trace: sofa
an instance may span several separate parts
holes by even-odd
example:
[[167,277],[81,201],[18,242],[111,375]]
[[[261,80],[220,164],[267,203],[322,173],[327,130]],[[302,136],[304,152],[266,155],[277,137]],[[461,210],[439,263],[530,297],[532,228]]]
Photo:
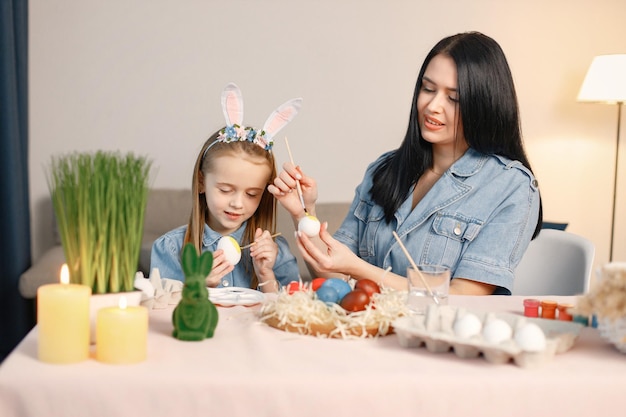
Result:
[[[186,189],[154,188],[150,190],[147,201],[141,250],[138,264],[138,268],[145,276],[149,276],[151,247],[153,242],[160,236],[168,231],[188,222],[191,206],[191,191]],[[24,298],[35,298],[39,286],[50,283],[58,282],[60,269],[65,262],[65,258],[58,234],[54,229],[55,245],[47,250],[32,266],[21,275],[19,282],[19,291]],[[301,277],[303,281],[309,281],[311,276],[296,246],[294,233],[295,227],[291,218],[282,207],[278,204],[277,221],[277,229],[287,240],[298,262]],[[318,203],[316,207],[317,216],[322,222],[327,221],[331,234],[339,227],[349,208],[350,202]]]

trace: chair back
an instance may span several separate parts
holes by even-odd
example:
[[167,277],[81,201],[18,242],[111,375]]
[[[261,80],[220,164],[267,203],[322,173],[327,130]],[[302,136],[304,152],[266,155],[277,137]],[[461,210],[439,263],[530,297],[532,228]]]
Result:
[[515,271],[515,278],[513,295],[576,295],[588,292],[595,253],[595,246],[591,241],[581,236],[569,232],[552,229],[543,229],[537,237],[531,241],[527,250]]

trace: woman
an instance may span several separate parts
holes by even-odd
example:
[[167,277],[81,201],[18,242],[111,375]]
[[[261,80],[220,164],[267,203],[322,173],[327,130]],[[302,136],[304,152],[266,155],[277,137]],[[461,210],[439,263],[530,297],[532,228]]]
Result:
[[[517,100],[512,76],[503,51],[493,39],[476,31],[447,37],[436,44],[425,59],[417,79],[407,133],[399,148],[384,154],[367,168],[363,181],[358,187],[348,215],[333,238],[323,224],[319,237],[311,238],[298,233],[298,246],[306,262],[319,275],[345,274],[357,279],[368,278],[399,289],[406,289],[406,271],[410,263],[393,235],[395,231],[417,264],[445,265],[451,269],[450,294],[510,294],[513,287],[514,271],[532,238],[539,233],[542,219],[539,190],[523,148]],[[307,211],[314,216],[317,191],[316,182],[290,163],[286,165],[269,189],[296,220],[305,215],[294,190],[299,180]]]

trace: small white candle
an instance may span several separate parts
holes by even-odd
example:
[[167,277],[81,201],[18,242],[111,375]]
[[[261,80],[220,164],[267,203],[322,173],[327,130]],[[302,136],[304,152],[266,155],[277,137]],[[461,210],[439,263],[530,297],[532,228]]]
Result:
[[96,357],[98,361],[113,364],[126,364],[140,362],[146,359],[147,353],[148,311],[144,306],[127,306],[125,297],[121,295],[118,307],[101,308],[97,313],[96,326]]
[[69,284],[69,271],[65,263],[61,269],[60,284],[49,284],[39,287],[37,294],[38,353],[39,359],[44,362],[53,363],[72,363],[86,360],[89,355],[89,334],[90,330],[89,315],[89,309],[91,290],[87,285]]

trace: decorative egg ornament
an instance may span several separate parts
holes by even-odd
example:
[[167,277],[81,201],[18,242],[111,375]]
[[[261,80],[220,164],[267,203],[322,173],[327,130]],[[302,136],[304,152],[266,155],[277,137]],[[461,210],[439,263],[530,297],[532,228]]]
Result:
[[327,278],[317,291],[322,288],[329,287],[333,288],[338,294],[338,299],[337,303],[347,294],[353,290],[349,283],[340,278]]
[[340,306],[349,312],[354,312],[361,311],[365,310],[367,306],[371,301],[370,297],[366,291],[362,289],[355,289],[346,294],[340,301]]
[[354,287],[356,289],[362,289],[367,293],[369,297],[372,297],[374,293],[381,293],[380,288],[380,287],[377,283],[372,280],[368,279],[364,278],[366,279],[361,279],[357,281]]
[[340,297],[336,289],[331,286],[322,286],[315,292],[318,299],[328,304],[337,303],[340,301]]
[[298,231],[303,233],[310,237],[317,236],[319,233],[321,225],[320,221],[314,216],[308,214],[301,219],[298,224]]
[[319,278],[314,278],[311,282],[311,288],[314,292],[315,291],[320,288],[322,284],[326,281],[327,278],[323,277],[317,277]]
[[238,264],[241,258],[241,249],[239,244],[233,237],[229,236],[224,236],[219,240],[217,246],[217,250],[222,249],[225,255],[226,259],[230,264],[234,265]]

